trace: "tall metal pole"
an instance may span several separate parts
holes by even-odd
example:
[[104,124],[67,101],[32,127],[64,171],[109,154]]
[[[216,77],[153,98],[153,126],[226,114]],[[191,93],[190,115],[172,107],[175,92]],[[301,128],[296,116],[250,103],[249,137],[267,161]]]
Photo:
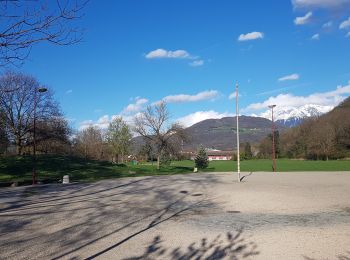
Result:
[[268,107],[271,108],[272,114],[272,153],[273,167],[273,171],[276,172],[276,167],[275,150],[275,130],[274,115],[273,110],[275,106],[276,108],[276,105],[272,105]]
[[238,98],[238,82],[236,85],[236,129],[237,147],[237,168],[238,182],[242,181],[241,180],[240,175],[240,153],[239,130],[239,115]]
[[43,88],[37,88],[35,89],[34,100],[34,117],[33,128],[34,126],[33,133],[33,150],[34,162],[32,176],[32,185],[36,184],[36,168],[37,164],[36,151],[36,118],[37,100],[37,92],[42,93],[47,91],[47,89],[42,87]]

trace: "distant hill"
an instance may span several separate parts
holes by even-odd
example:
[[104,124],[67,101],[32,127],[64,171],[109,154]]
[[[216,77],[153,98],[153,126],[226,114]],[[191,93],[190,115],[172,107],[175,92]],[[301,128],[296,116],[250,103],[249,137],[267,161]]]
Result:
[[[225,117],[220,119],[208,119],[195,124],[186,129],[191,137],[190,142],[184,144],[184,150],[196,150],[201,145],[207,148],[212,148],[222,150],[233,150],[236,146],[236,117]],[[272,122],[266,118],[246,116],[239,116],[240,139],[240,143],[247,142],[258,142],[265,137],[271,132],[271,128]],[[277,124],[277,128],[280,130],[285,129],[285,127]]]

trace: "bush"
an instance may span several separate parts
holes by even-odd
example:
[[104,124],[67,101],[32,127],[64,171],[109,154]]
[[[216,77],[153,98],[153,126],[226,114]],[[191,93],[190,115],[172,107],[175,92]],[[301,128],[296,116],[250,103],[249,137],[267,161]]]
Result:
[[208,167],[209,163],[207,154],[204,148],[204,147],[201,146],[198,150],[195,160],[195,164],[198,169],[203,169]]

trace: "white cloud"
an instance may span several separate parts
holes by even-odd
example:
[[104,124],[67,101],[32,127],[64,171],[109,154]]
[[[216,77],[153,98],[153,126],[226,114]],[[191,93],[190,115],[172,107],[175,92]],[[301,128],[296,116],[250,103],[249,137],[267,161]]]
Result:
[[342,6],[350,3],[350,0],[292,0],[292,5],[293,3],[294,8],[333,8],[340,7]]
[[108,115],[105,115],[101,117],[96,121],[95,122],[92,120],[86,120],[80,123],[79,130],[83,130],[89,127],[94,127],[102,129],[107,129],[109,125],[110,121],[110,119]]
[[308,12],[305,16],[300,17],[296,17],[294,21],[295,24],[298,25],[303,25],[309,22],[312,15],[312,12]]
[[174,95],[170,95],[163,98],[162,100],[168,103],[177,103],[190,102],[194,102],[212,99],[216,98],[219,94],[219,92],[215,90],[208,90],[206,91],[200,92],[194,95],[182,94]]
[[350,27],[350,16],[348,19],[343,21],[339,26],[339,29],[345,29],[349,27]]
[[349,31],[346,35],[346,37],[350,37],[350,33]]
[[298,80],[300,78],[299,74],[294,73],[294,74],[284,76],[278,79],[278,81],[285,81],[294,80]]
[[151,51],[147,54],[144,56],[148,59],[165,58],[183,59],[186,58],[191,58],[190,54],[186,51],[184,50],[180,50],[170,51],[163,49],[159,48],[161,49],[158,49]]
[[264,35],[262,32],[251,32],[246,34],[242,34],[238,37],[238,41],[246,41],[250,40],[263,39]]
[[193,62],[189,63],[190,66],[195,67],[201,66],[204,65],[204,61],[202,60],[194,60]]
[[68,95],[70,94],[74,91],[71,89],[68,90],[64,93]]
[[269,105],[274,104],[280,107],[298,107],[310,104],[326,106],[336,106],[348,96],[350,95],[350,82],[345,86],[338,86],[335,90],[327,92],[316,93],[306,96],[296,96],[290,93],[286,94],[280,94],[276,96],[269,98],[263,102],[250,104],[250,105],[241,111],[247,112],[252,111],[265,110]]
[[327,28],[328,28],[332,27],[333,23],[334,22],[330,21],[326,23],[324,23],[322,27],[326,29]]
[[135,113],[141,111],[144,107],[144,105],[148,103],[148,99],[137,97],[135,102],[130,104],[123,109],[122,114],[126,114]]
[[99,118],[95,121],[91,120],[87,120],[83,121],[79,124],[79,130],[83,130],[89,127],[95,127],[104,130],[108,128],[110,122],[116,118],[117,117],[122,117],[122,118],[127,124],[132,125],[134,117],[139,114],[139,112],[131,115],[118,114],[114,115],[104,115]]
[[185,116],[177,119],[176,121],[180,123],[186,127],[188,127],[194,124],[207,119],[219,119],[224,117],[233,116],[235,115],[227,112],[221,113],[211,110],[208,111],[198,111]]
[[311,38],[313,40],[319,40],[320,39],[320,35],[317,33],[318,34],[314,34]]

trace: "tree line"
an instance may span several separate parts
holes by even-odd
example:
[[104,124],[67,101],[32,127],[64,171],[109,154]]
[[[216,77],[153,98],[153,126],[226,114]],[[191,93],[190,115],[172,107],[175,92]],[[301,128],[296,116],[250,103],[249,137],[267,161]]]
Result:
[[149,106],[133,119],[132,127],[119,116],[114,116],[106,130],[91,126],[79,131],[73,131],[70,127],[53,95],[53,91],[45,86],[45,92],[38,91],[43,88],[37,79],[32,76],[21,73],[7,72],[0,76],[0,134],[1,154],[31,155],[34,151],[34,141],[36,145],[36,152],[41,153],[62,154],[78,156],[88,159],[103,160],[109,160],[116,163],[123,163],[126,159],[130,160],[137,157],[142,157],[146,160],[155,158],[157,162],[157,167],[173,158],[180,156],[182,142],[188,139],[183,127],[177,123],[170,124],[170,115],[165,102],[161,102],[155,105]]

